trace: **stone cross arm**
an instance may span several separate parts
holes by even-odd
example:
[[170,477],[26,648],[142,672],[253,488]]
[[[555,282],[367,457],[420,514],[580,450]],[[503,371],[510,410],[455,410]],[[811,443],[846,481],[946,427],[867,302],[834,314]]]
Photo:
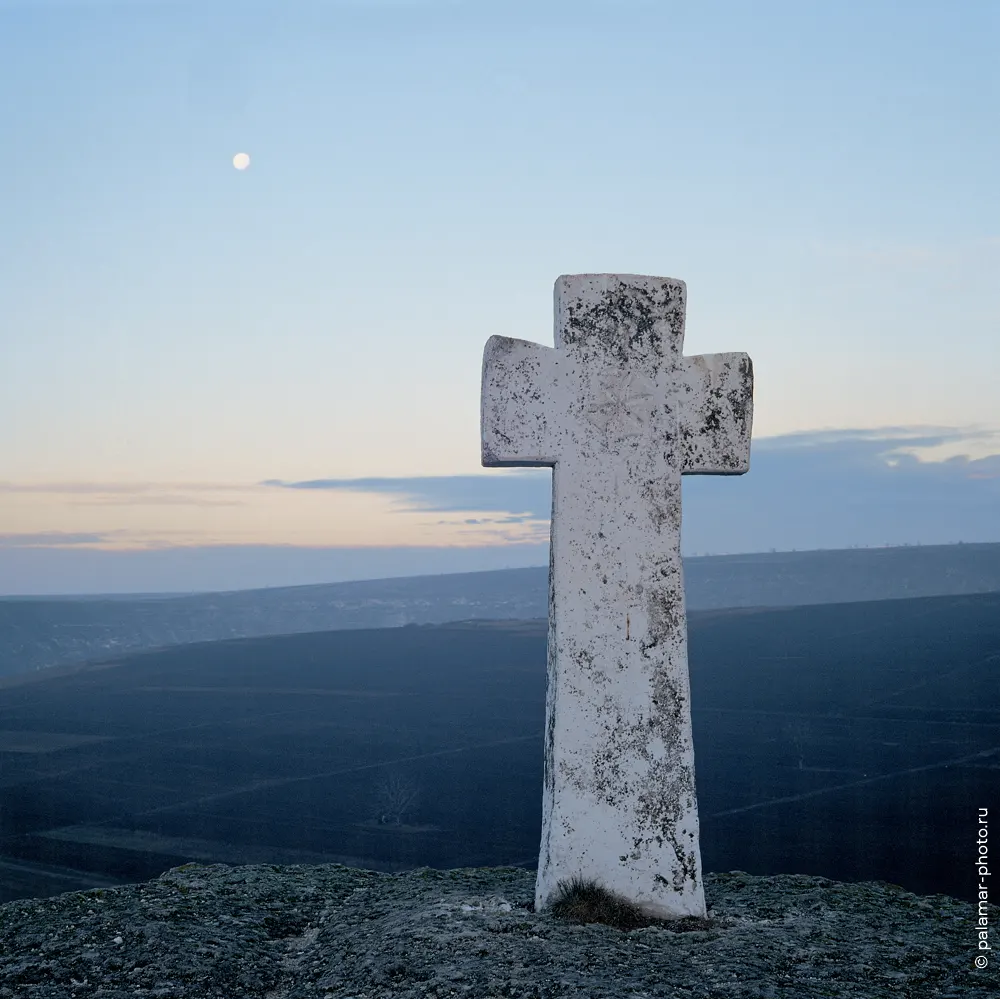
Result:
[[743,474],[749,469],[753,379],[750,357],[739,351],[677,358],[668,370],[654,372],[655,380],[645,376],[641,370],[627,373],[614,384],[598,389],[595,398],[566,397],[580,380],[562,373],[574,366],[555,348],[515,338],[491,336],[484,349],[481,404],[482,464],[487,467],[550,466],[570,454],[576,429],[587,429],[587,424],[606,427],[616,416],[637,426],[650,425],[659,446],[673,445],[682,474]]

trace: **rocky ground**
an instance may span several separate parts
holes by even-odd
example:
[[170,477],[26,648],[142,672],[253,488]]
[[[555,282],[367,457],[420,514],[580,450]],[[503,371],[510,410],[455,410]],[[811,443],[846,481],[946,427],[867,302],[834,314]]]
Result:
[[[884,883],[845,884],[807,876],[757,877],[738,872],[705,876],[709,923],[689,920],[627,931],[592,923],[584,925],[532,910],[534,873],[513,867],[385,874],[333,865],[228,867],[186,864],[150,882],[0,904],[0,999],[41,999],[153,997],[164,999],[406,999],[423,996],[519,999],[661,997],[703,999],[750,997],[945,997],[975,999],[1000,994],[1000,943],[994,939],[988,968],[978,970],[973,906],[946,896],[919,897]],[[995,935],[1000,909],[989,908]]]

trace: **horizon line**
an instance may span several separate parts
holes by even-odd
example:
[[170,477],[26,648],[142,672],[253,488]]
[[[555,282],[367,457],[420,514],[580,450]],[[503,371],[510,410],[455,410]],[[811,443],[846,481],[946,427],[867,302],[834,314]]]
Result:
[[[180,590],[174,591],[140,590],[107,591],[99,593],[77,593],[47,594],[0,593],[0,601],[35,600],[71,600],[78,601],[112,599],[160,599],[259,592],[265,590],[281,590],[311,588],[323,586],[341,586],[364,582],[396,582],[406,579],[439,578],[443,576],[476,575],[550,568],[547,563],[534,565],[475,570],[383,576],[367,576],[329,582],[288,584],[268,584],[237,589]],[[969,542],[960,540],[954,542],[926,544],[920,542],[876,545],[855,545],[844,548],[770,549],[763,551],[722,552],[681,555],[682,562],[755,556],[849,552],[866,550],[877,551],[917,548],[938,548],[1000,546],[1000,541],[985,542],[977,541]],[[202,546],[203,547],[247,547],[237,545],[227,546]],[[149,549],[136,549],[133,551],[149,551]],[[274,547],[299,547],[283,545]]]

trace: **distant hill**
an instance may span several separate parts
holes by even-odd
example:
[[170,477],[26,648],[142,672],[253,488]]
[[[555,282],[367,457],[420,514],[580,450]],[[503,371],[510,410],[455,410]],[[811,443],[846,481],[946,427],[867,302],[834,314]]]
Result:
[[[547,567],[399,578],[179,596],[35,598],[19,597],[0,598],[0,676],[80,662],[125,652],[210,640],[343,629],[396,627],[408,624],[433,624],[466,619],[533,619],[547,615]],[[964,545],[769,553],[688,558],[684,560],[688,609],[701,610],[746,607],[777,607],[1000,591],[1000,543]]]
[[[539,847],[546,682],[546,622],[486,621],[275,636],[182,646],[0,681],[0,901],[151,878],[184,862],[239,864],[340,864],[361,868],[536,866]],[[843,881],[883,879],[922,894],[941,892],[972,901],[975,877],[968,844],[978,808],[996,808],[1000,760],[1000,597],[1000,593],[788,608],[697,611],[689,616],[691,695],[702,851],[705,870],[819,875]]]

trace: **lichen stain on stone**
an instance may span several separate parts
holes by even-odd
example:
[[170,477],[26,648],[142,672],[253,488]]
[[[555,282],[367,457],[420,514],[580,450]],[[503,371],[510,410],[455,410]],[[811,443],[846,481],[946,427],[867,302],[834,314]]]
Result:
[[631,765],[636,758],[649,758],[648,745],[649,737],[644,723],[625,725],[620,714],[612,716],[610,712],[605,712],[601,744],[594,750],[592,770],[581,768],[574,773],[574,784],[581,793],[591,795],[615,810],[633,797],[633,790],[628,778],[629,772],[622,763]]
[[739,385],[729,392],[727,398],[732,413],[739,426],[741,436],[745,434],[748,422],[752,416],[753,382],[753,366],[750,358],[744,355],[739,362],[739,372],[740,378]]
[[643,481],[639,488],[650,520],[658,534],[666,534],[671,537],[680,530],[681,518],[681,503],[680,488],[676,484],[665,482],[661,479]]
[[639,798],[639,813],[644,820],[644,827],[650,830],[645,842],[668,843],[677,862],[672,871],[673,888],[677,891],[683,890],[684,886],[696,883],[698,867],[694,849],[682,842],[685,830],[679,828],[693,803],[693,771],[689,768],[679,767],[665,758],[652,768],[645,786],[649,789],[642,792]]
[[[602,360],[615,359],[621,366],[627,362],[630,352],[637,349],[659,356],[664,349],[677,350],[683,332],[685,296],[683,282],[663,281],[652,287],[615,281],[605,290],[596,304],[568,303],[567,320],[562,332],[564,347],[576,346],[584,362],[598,358]],[[664,345],[660,326],[666,324],[671,342]]]
[[645,656],[663,643],[682,637],[681,630],[684,626],[683,605],[683,593],[679,594],[671,589],[664,588],[648,591],[646,605],[648,620],[647,636],[640,644],[640,651]]

